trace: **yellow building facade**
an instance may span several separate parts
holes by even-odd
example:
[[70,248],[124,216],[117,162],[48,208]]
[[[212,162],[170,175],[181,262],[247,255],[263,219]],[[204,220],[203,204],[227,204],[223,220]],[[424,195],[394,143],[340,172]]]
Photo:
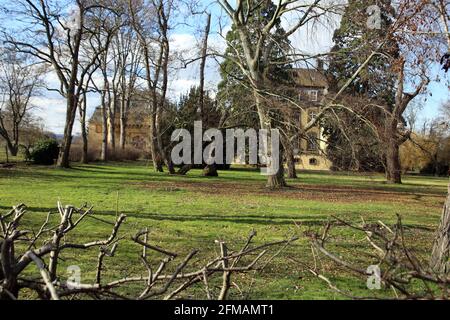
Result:
[[[299,104],[302,108],[299,112],[295,113],[298,120],[299,131],[302,132],[305,127],[318,115],[321,110],[321,104],[328,94],[329,86],[326,78],[320,68],[318,69],[298,69],[294,70],[294,77],[296,84],[296,91],[298,95]],[[323,129],[319,126],[315,126],[300,137],[294,146],[294,150],[296,162],[296,167],[301,170],[331,170],[332,164],[327,157],[326,153],[327,145],[326,140],[323,135]]]

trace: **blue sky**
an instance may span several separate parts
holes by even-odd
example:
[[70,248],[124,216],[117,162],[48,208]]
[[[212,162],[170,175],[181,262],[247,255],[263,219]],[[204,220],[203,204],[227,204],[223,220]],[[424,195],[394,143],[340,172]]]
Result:
[[[172,32],[171,39],[171,46],[174,51],[182,52],[185,57],[194,56],[198,53],[196,48],[201,39],[205,16],[193,16],[181,12],[177,17],[178,25]],[[34,98],[33,102],[38,107],[34,112],[43,119],[47,129],[57,133],[62,133],[65,121],[65,100],[55,92],[44,92],[41,96]],[[309,26],[300,33],[294,34],[291,39],[292,44],[296,49],[313,54],[326,52],[333,46],[332,37],[334,29],[338,27],[338,18],[332,27],[315,27]],[[450,99],[450,74],[444,74],[436,64],[433,73],[440,74],[442,81],[438,82],[434,81],[429,85],[427,94],[418,98],[424,105],[420,115],[422,119],[435,117],[441,104]],[[183,93],[187,92],[191,86],[198,84],[199,65],[195,63],[186,68],[179,68],[180,64],[175,62],[172,70],[168,97],[174,101]],[[224,33],[230,28],[229,23],[222,13],[220,8],[216,5],[208,5],[208,10],[213,14],[212,31],[209,44],[217,49],[225,49],[225,43],[218,31],[222,25]],[[217,62],[213,59],[209,59],[206,74],[206,84],[208,89],[214,91],[220,79]],[[88,101],[89,116],[99,103],[98,95],[90,94]],[[59,86],[55,75],[51,74],[47,79],[50,86]],[[75,123],[74,132],[79,133],[79,124]],[[207,1],[210,3],[215,1]]]

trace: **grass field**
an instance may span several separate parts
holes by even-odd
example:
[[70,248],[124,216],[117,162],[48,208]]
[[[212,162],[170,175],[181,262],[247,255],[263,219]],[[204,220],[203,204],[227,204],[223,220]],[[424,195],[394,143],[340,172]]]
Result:
[[[149,226],[153,243],[184,255],[194,248],[201,250],[198,261],[211,255],[217,249],[214,240],[225,240],[232,249],[242,245],[252,228],[258,232],[257,243],[282,239],[297,234],[301,239],[279,256],[260,274],[238,275],[233,280],[238,286],[232,288],[231,298],[270,299],[339,299],[343,297],[333,292],[320,280],[311,275],[304,266],[313,264],[308,239],[302,234],[309,230],[320,230],[332,214],[353,222],[382,220],[387,223],[394,223],[398,213],[403,217],[409,242],[419,255],[426,258],[430,251],[433,231],[438,222],[445,197],[448,180],[443,178],[407,176],[401,186],[386,185],[381,175],[367,175],[320,173],[302,173],[297,181],[289,181],[291,188],[281,191],[267,191],[264,187],[265,178],[256,171],[243,169],[220,172],[220,178],[203,178],[200,171],[194,170],[184,177],[155,173],[144,163],[76,166],[67,170],[28,166],[0,170],[0,211],[5,212],[14,205],[25,202],[30,213],[23,222],[35,230],[45,218],[46,212],[55,210],[57,201],[78,206],[87,203],[95,206],[95,214],[103,220],[113,222],[118,211],[129,216],[120,235],[128,235]],[[126,243],[121,245],[115,258],[106,262],[107,270],[114,278],[144,270],[139,261],[136,248]],[[336,249],[340,254],[363,263],[365,258],[355,252],[367,251],[363,237],[355,235],[341,227],[332,236],[343,241]],[[321,262],[327,275],[340,286],[355,293],[367,294],[364,281],[353,277],[323,258]],[[112,226],[99,220],[90,219],[73,235],[80,241],[103,238],[109,235]],[[95,275],[96,250],[63,257],[62,264],[80,264],[86,282]],[[191,292],[192,297],[205,298],[204,293],[199,290]],[[389,296],[392,292],[377,292],[378,295]]]

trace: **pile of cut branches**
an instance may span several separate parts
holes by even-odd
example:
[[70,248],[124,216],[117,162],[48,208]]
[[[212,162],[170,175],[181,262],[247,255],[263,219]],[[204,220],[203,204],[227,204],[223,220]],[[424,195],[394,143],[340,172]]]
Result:
[[[233,274],[260,271],[297,238],[293,237],[289,239],[260,245],[251,245],[256,233],[252,231],[241,249],[233,252],[223,241],[216,241],[221,253],[210,261],[193,263],[200,250],[193,250],[184,256],[150,243],[148,229],[140,231],[131,237],[118,237],[119,232],[126,219],[126,215],[119,215],[116,220],[109,236],[105,239],[85,243],[67,242],[68,235],[83,223],[87,217],[94,217],[93,207],[76,208],[72,206],[63,206],[58,202],[57,213],[59,222],[51,226],[51,213],[49,213],[38,231],[24,229],[21,223],[27,212],[25,204],[18,205],[5,215],[0,215],[0,299],[19,299],[23,290],[31,290],[41,299],[51,299],[55,300],[67,298],[118,299],[173,299],[182,297],[183,293],[195,285],[203,286],[206,299],[226,300],[231,287]],[[130,241],[138,247],[143,268],[141,275],[125,277],[108,282],[104,280],[104,262],[106,257],[113,258],[121,241]],[[63,281],[63,274],[68,270],[60,271],[59,262],[62,254],[68,251],[88,250],[89,248],[98,250],[95,282],[91,283],[82,283],[73,279]],[[125,286],[140,287],[137,295],[123,294]],[[23,271],[33,264],[37,265],[38,275]],[[163,257],[158,260],[150,259],[149,254],[150,250]],[[211,281],[222,283],[219,287],[210,285]]]

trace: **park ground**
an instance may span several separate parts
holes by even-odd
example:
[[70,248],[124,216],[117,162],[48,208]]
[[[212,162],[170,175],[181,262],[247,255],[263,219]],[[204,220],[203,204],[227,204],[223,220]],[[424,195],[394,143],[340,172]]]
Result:
[[[265,178],[254,169],[238,168],[220,172],[219,178],[204,178],[199,170],[193,170],[186,177],[155,173],[146,161],[133,163],[79,165],[67,170],[22,165],[8,169],[0,169],[0,210],[5,213],[14,205],[24,202],[28,207],[29,213],[24,221],[25,227],[37,230],[49,211],[55,211],[57,201],[77,206],[88,204],[94,206],[95,216],[101,219],[89,219],[72,235],[80,242],[107,238],[117,213],[125,213],[128,218],[120,236],[127,237],[148,226],[152,243],[185,255],[193,249],[201,249],[196,263],[215,255],[217,250],[216,240],[226,241],[230,248],[241,248],[251,230],[257,231],[256,244],[299,236],[299,240],[279,255],[260,273],[252,273],[233,276],[232,299],[340,299],[345,298],[334,292],[321,280],[313,276],[307,269],[315,263],[319,264],[325,275],[341,288],[350,291],[355,295],[368,295],[365,279],[358,279],[322,257],[314,262],[306,232],[321,230],[332,215],[354,223],[380,221],[394,225],[397,213],[403,217],[408,244],[420,257],[427,258],[430,254],[434,229],[438,224],[447,189],[448,178],[405,176],[403,185],[387,185],[382,175],[366,174],[302,172],[298,180],[289,181],[290,188],[280,191],[269,191],[264,188]],[[340,226],[333,233],[333,240],[339,244],[332,248],[341,255],[364,266],[371,264],[364,237]],[[144,270],[135,247],[129,242],[119,246],[116,257],[107,259],[106,268],[112,279],[138,273]],[[95,273],[97,250],[67,254],[61,258],[63,264],[80,265],[86,281],[92,279]],[[204,291],[195,288],[183,298],[205,298]],[[391,298],[393,291],[383,290],[372,294]]]

